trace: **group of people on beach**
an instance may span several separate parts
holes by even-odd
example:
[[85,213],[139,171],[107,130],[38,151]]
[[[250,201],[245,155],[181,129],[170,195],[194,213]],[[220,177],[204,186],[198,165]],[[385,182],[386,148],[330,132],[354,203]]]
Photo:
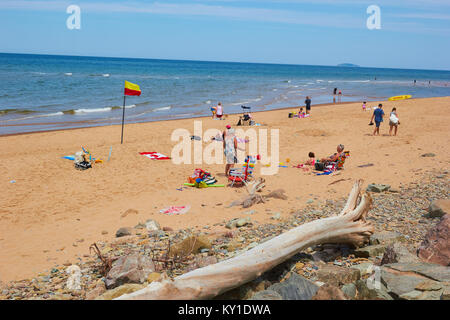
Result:
[[[369,125],[373,125],[373,121],[375,120],[375,127],[372,135],[374,136],[376,135],[380,135],[379,129],[380,129],[381,122],[383,122],[383,118],[385,114],[383,109],[383,105],[379,103],[378,107],[375,108],[370,122]],[[392,134],[393,129],[394,131],[394,136],[396,136],[397,135],[398,127],[400,124],[396,108],[394,107],[391,112],[390,114],[389,123],[390,128],[389,133],[390,137]],[[364,107],[365,105],[365,101],[363,105]],[[362,108],[365,110],[365,107]]]
[[333,93],[333,103],[336,103],[336,95],[338,95],[338,102],[341,102],[342,91],[340,89],[338,93],[338,88],[334,88]]
[[222,120],[222,119],[224,112],[223,107],[221,102],[218,102],[217,106],[213,107],[210,108],[210,109],[212,113],[212,119],[217,119]]

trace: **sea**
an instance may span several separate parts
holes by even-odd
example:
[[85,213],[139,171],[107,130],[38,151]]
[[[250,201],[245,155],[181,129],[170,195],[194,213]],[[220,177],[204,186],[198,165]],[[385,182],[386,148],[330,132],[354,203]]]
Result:
[[252,112],[302,106],[307,95],[312,99],[312,111],[316,105],[339,102],[339,98],[333,96],[334,87],[342,92],[340,102],[367,101],[369,106],[371,101],[385,100],[391,96],[410,95],[415,98],[450,96],[450,71],[329,66],[194,61],[68,56],[0,53],[0,135],[84,127],[121,124],[124,101],[124,80],[140,85],[141,96],[126,96],[125,107],[125,123],[132,123],[206,116],[211,116],[210,108],[221,101],[226,114],[242,113],[242,106],[250,107]]

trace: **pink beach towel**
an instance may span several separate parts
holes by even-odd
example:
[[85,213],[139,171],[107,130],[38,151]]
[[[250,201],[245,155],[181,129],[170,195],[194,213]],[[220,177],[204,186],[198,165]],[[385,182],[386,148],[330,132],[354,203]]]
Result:
[[153,160],[167,160],[171,159],[171,158],[164,155],[160,153],[156,152],[140,152],[139,154],[143,155]]
[[188,212],[190,208],[190,205],[186,205],[188,206],[171,206],[167,208],[160,210],[161,213],[169,215],[179,215],[184,214]]

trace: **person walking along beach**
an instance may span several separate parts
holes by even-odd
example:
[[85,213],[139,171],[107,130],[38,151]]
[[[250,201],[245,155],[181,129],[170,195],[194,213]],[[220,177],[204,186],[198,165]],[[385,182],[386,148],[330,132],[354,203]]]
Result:
[[382,104],[379,104],[377,109],[374,110],[371,120],[371,124],[375,119],[375,124],[376,126],[373,133],[374,137],[377,133],[377,135],[380,135],[379,130],[380,125],[383,120],[384,112],[382,108]]
[[397,134],[398,126],[400,124],[397,112],[396,113],[396,108],[394,107],[391,112],[390,115],[390,119],[389,124],[390,128],[389,133],[390,137],[392,134],[392,129],[395,128],[394,131],[394,136],[398,135]]

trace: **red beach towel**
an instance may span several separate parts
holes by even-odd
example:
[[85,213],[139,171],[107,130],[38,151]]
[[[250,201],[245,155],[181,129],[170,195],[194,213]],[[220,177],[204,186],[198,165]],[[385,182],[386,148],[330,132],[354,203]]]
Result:
[[143,155],[153,160],[167,160],[171,159],[171,158],[164,155],[160,153],[156,152],[140,152],[139,154]]

